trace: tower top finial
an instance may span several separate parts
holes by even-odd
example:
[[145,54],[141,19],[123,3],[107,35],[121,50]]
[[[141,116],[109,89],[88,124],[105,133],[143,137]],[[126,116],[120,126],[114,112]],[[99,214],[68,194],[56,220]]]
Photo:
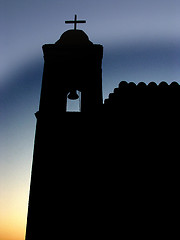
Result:
[[65,21],[66,24],[74,24],[74,30],[78,29],[77,28],[77,23],[86,23],[86,21],[84,20],[77,20],[77,16],[76,14],[73,22],[73,20],[69,21]]

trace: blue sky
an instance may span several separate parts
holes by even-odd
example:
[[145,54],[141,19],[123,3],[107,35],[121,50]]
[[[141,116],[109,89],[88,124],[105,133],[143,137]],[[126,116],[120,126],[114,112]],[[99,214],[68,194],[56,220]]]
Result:
[[9,206],[14,196],[18,194],[17,203],[14,203],[14,211],[23,205],[22,216],[22,229],[25,229],[25,224],[33,149],[34,137],[36,120],[34,114],[38,109],[41,85],[43,66],[42,44],[51,43],[56,42],[64,31],[68,30],[72,26],[64,24],[64,21],[73,19],[76,13],[79,19],[86,19],[88,23],[77,26],[86,32],[93,43],[98,43],[104,45],[103,72],[103,90],[104,98],[107,98],[109,94],[118,84],[122,80],[138,82],[143,81],[147,83],[151,81],[159,82],[166,81],[170,83],[177,80],[180,84],[180,33],[179,29],[180,17],[180,0],[93,0],[89,1],[85,0],[18,0],[14,1],[10,0],[0,0],[0,27],[1,31],[0,42],[0,147],[0,195],[4,197],[0,208],[6,209],[6,202]]

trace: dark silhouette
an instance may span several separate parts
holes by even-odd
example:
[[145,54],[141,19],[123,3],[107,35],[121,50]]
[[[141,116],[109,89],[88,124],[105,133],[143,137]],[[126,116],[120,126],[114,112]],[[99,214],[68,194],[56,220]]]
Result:
[[45,61],[44,66],[44,70],[41,96],[39,113],[42,114],[46,113],[48,109],[54,110],[58,108],[58,112],[66,112],[67,95],[71,92],[70,97],[77,90],[81,92],[81,112],[91,112],[98,111],[100,106],[102,105],[102,71],[101,64],[102,66],[103,47],[100,45],[93,44],[89,39],[87,35],[81,30],[67,30],[55,44],[48,44],[43,46],[44,58]]
[[140,115],[147,114],[151,116],[165,114],[171,114],[176,113],[179,106],[179,101],[180,87],[178,83],[172,82],[169,86],[166,82],[162,82],[158,85],[154,82],[150,82],[147,86],[145,83],[141,82],[136,85],[136,84],[132,82],[128,83],[124,81],[119,83],[119,88],[115,88],[113,93],[109,93],[109,98],[105,100],[103,107],[103,111],[107,113],[112,112],[119,114],[119,115],[124,114],[138,114]]
[[[134,143],[140,138],[144,140],[139,143],[140,149],[145,149],[144,137],[148,135],[151,140],[150,132],[144,127],[141,133],[137,125],[138,119],[146,123],[145,114],[150,118],[172,114],[179,109],[179,96],[180,88],[178,84],[174,82],[169,85],[163,82],[158,85],[152,82],[147,85],[141,82],[137,85],[134,83],[120,82],[119,87],[113,91],[103,105],[102,96],[102,68],[103,46],[92,43],[84,32],[76,29],[77,18],[75,15],[75,20],[70,22],[75,24],[74,30],[67,30],[56,43],[43,46],[44,58],[44,69],[39,110],[36,114],[37,121],[34,150],[26,234],[26,240],[53,239],[70,239],[74,238],[87,239],[101,238],[114,239],[124,230],[129,231],[129,220],[133,221],[130,231],[137,231],[135,223],[140,214],[144,220],[144,214],[153,214],[154,209],[152,204],[145,209],[146,201],[138,200],[137,196],[142,190],[137,187],[142,185],[153,165],[153,178],[159,170],[160,163],[156,162],[151,150],[148,150],[148,157],[141,150],[136,159],[137,148],[132,144],[129,152],[130,140]],[[71,99],[78,99],[77,90],[81,92],[81,112],[89,114],[66,114],[66,108],[67,96]],[[146,222],[141,220],[141,229],[148,228]],[[139,178],[137,170],[144,166]],[[146,196],[147,182],[143,192],[143,197]],[[140,206],[145,208],[140,212]],[[133,120],[133,124],[127,124]],[[128,192],[132,193],[130,198]],[[145,160],[148,166],[145,166]]]

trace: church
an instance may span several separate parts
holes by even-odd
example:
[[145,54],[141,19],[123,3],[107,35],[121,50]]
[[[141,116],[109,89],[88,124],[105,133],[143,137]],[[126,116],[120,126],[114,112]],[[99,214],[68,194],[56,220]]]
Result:
[[74,29],[66,31],[55,44],[46,44],[43,46],[44,60],[44,70],[42,84],[41,96],[39,110],[36,116],[44,114],[49,108],[52,111],[58,109],[59,113],[63,112],[67,112],[67,99],[74,100],[79,98],[80,106],[80,112],[84,112],[88,113],[99,112],[104,113],[109,112],[120,113],[123,109],[129,112],[138,110],[141,111],[140,109],[150,112],[150,110],[157,111],[168,107],[168,112],[177,102],[177,92],[179,88],[179,84],[176,82],[172,82],[169,86],[166,82],[162,82],[158,85],[154,82],[152,82],[147,85],[142,82],[136,84],[132,82],[128,83],[124,81],[120,83],[118,88],[114,89],[114,93],[110,93],[108,98],[103,103],[102,72],[103,46],[98,44],[93,44],[85,32],[77,29],[77,24],[87,22],[83,20],[77,20],[76,14],[74,21],[66,21],[64,22],[74,24]]
[[[133,190],[133,182],[129,183],[128,176],[134,174],[134,168],[142,165],[144,154],[138,155],[139,159],[135,162],[135,149],[127,150],[131,141],[136,142],[140,134],[133,126],[132,122],[148,119],[155,119],[159,116],[168,117],[178,111],[180,88],[179,84],[174,82],[169,85],[163,82],[158,85],[152,82],[147,85],[142,82],[138,84],[122,81],[103,103],[102,86],[102,70],[103,46],[91,42],[85,32],[77,29],[77,24],[86,22],[83,20],[77,20],[76,14],[74,21],[65,21],[74,24],[74,29],[66,31],[55,44],[47,44],[43,46],[44,60],[44,68],[39,109],[35,115],[37,119],[31,180],[26,235],[26,240],[47,239],[59,238],[66,239],[76,238],[80,239],[105,238],[114,239],[123,227],[128,229],[129,216],[135,223],[137,214],[143,214],[132,206],[140,203],[125,197],[130,188],[133,196],[139,189]],[[75,100],[80,98],[80,111],[85,114],[67,113],[67,99]],[[145,213],[151,214],[153,207],[151,206]],[[144,130],[140,139],[144,139]],[[127,122],[131,122],[127,130]],[[148,169],[142,174],[147,175]],[[126,188],[122,184],[125,180]],[[121,208],[127,204],[128,208]],[[141,221],[142,226],[147,227]]]

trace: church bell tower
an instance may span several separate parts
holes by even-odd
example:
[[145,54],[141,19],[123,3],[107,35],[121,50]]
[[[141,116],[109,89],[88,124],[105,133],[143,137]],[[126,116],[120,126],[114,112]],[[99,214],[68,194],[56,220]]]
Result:
[[64,32],[58,41],[54,44],[47,44],[43,46],[44,60],[44,69],[42,87],[40,105],[40,112],[44,112],[53,108],[58,109],[59,112],[66,112],[67,97],[71,99],[77,99],[78,97],[76,91],[81,91],[80,108],[81,112],[95,112],[100,111],[103,102],[102,95],[102,68],[103,46],[91,42],[85,32],[81,30],[77,30],[77,23],[86,23],[82,20],[78,21],[76,14],[74,21],[66,21],[65,23],[74,23],[74,29]]
[[[81,202],[83,190],[88,187],[83,185],[84,181],[79,177],[82,173],[87,174],[88,167],[84,167],[86,155],[92,153],[91,146],[88,139],[92,139],[91,135],[93,123],[89,121],[89,116],[85,119],[76,118],[77,114],[69,116],[66,112],[67,98],[74,99],[78,98],[77,91],[81,91],[80,107],[82,112],[94,114],[101,111],[102,105],[102,68],[103,46],[94,44],[89,39],[87,35],[81,30],[77,30],[76,23],[83,23],[86,21],[77,21],[76,15],[74,21],[66,21],[66,23],[74,23],[74,29],[66,31],[55,44],[48,44],[43,46],[44,60],[44,68],[41,93],[39,110],[36,114],[37,120],[32,169],[27,223],[26,232],[26,240],[54,239],[58,236],[69,235],[69,239],[73,236],[78,236],[82,231],[84,209],[89,209]],[[78,217],[81,224],[78,224],[77,217]]]

